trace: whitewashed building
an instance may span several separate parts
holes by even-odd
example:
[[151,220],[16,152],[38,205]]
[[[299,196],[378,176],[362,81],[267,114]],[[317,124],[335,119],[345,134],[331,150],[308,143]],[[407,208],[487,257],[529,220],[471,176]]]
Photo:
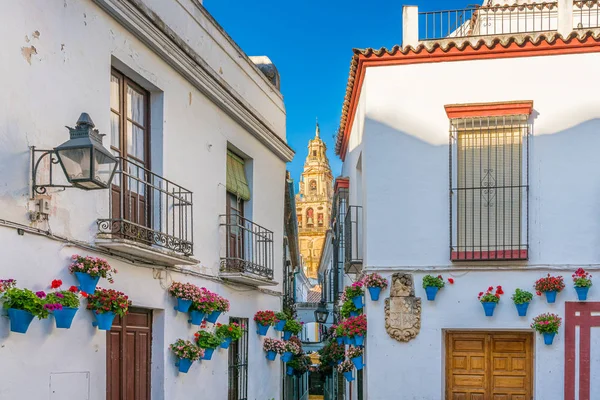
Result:
[[[92,326],[93,317],[83,303],[70,330],[55,330],[53,319],[33,321],[26,335],[11,333],[7,316],[0,317],[0,368],[3,382],[0,399],[34,398],[95,400],[180,399],[280,399],[283,391],[282,363],[267,362],[252,318],[257,310],[279,310],[282,303],[285,165],[295,154],[286,143],[286,114],[277,71],[266,57],[248,58],[203,7],[201,0],[71,0],[57,1],[35,0],[4,3],[0,19],[0,88],[0,169],[3,178],[0,187],[0,279],[16,278],[19,287],[46,291],[52,279],[62,279],[67,287],[78,283],[68,270],[71,254],[105,257],[118,272],[111,288],[125,292],[134,303],[130,313],[107,333]],[[210,361],[195,363],[187,375],[178,373],[168,346],[178,338],[191,339],[198,328],[187,323],[188,316],[173,310],[174,300],[166,291],[173,281],[191,282],[224,296],[232,303],[230,312],[220,317],[220,322],[239,321],[248,327],[242,339],[227,350],[218,350]],[[52,150],[70,138],[65,125],[73,127],[82,112],[88,113],[104,140],[104,146],[121,160],[109,189],[91,191],[60,187],[68,184]]]
[[[416,7],[404,7],[402,47],[354,50],[336,150],[343,161],[342,175],[348,179],[349,193],[344,255],[346,271],[356,273],[378,272],[392,280],[393,274],[411,274],[416,295],[422,306],[385,317],[389,288],[378,302],[366,301],[368,328],[363,388],[351,398],[386,399],[595,399],[600,391],[600,337],[596,315],[600,310],[600,292],[593,285],[587,302],[579,302],[570,277],[578,266],[595,273],[600,270],[598,205],[600,128],[600,83],[589,74],[600,64],[600,28],[597,3],[559,0],[553,3],[492,6],[453,11],[420,13]],[[510,297],[517,287],[531,291],[536,280],[548,274],[565,276],[566,287],[553,305],[535,295],[526,317],[519,317]],[[545,312],[558,313],[564,321],[552,345],[548,345],[529,327],[533,317]],[[492,317],[485,317],[477,293],[501,284],[505,293]],[[427,273],[455,279],[440,291],[435,301],[427,301],[421,280]],[[413,339],[409,328],[417,330]],[[399,338],[407,332],[408,341]]]

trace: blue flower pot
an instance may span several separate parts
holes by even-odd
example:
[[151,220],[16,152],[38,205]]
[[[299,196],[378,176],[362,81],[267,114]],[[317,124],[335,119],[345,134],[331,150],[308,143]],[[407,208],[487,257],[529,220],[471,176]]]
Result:
[[276,357],[277,353],[274,351],[267,351],[266,358],[270,361],[274,361]]
[[338,345],[343,345],[344,343],[344,337],[338,336],[337,338],[336,336],[336,341]]
[[193,361],[189,359],[184,358],[180,358],[176,363],[176,366],[178,366],[180,374],[181,373],[187,373],[193,363]]
[[354,336],[353,338],[355,346],[363,346],[364,342],[364,336]]
[[284,329],[285,323],[286,325],[287,320],[280,320],[274,325],[274,329],[277,331],[283,331]]
[[343,337],[344,341],[345,346],[346,345],[350,345],[352,342],[351,338],[349,336],[345,336]]
[[10,328],[11,332],[20,333],[26,333],[31,322],[33,321],[34,315],[28,311],[11,308],[8,309],[8,314],[10,321]]
[[90,274],[82,272],[75,272],[74,274],[80,283],[79,287],[80,291],[82,291],[89,294],[93,294],[95,291],[100,278],[100,276],[92,277]]
[[517,304],[515,304],[519,316],[524,317],[526,316],[529,304],[529,302],[525,302],[527,303]]
[[347,381],[350,382],[354,380],[353,374],[352,371],[347,371],[349,372],[344,372],[343,374]]
[[351,311],[350,314],[351,317],[358,317],[359,315],[358,311]]
[[576,293],[577,291],[578,299],[579,301],[583,301],[587,300],[588,290],[589,292],[589,287],[575,287]]
[[283,353],[280,358],[282,359],[280,360],[286,363],[289,362],[292,358],[293,354],[290,352],[287,351]]
[[335,361],[335,365],[337,365],[341,364],[343,360],[342,359],[338,359],[340,360]]
[[430,301],[434,301],[437,294],[439,290],[439,287],[431,286],[429,286],[425,288],[427,300]]
[[204,360],[211,360],[215,349],[213,348],[206,348],[208,349],[204,349],[204,356],[201,358]]
[[290,376],[293,376],[294,374],[294,368],[289,366],[286,369],[286,374]]
[[223,342],[221,343],[220,347],[224,349],[228,349],[232,341],[232,338],[230,337],[226,337],[228,338],[224,338]]
[[190,310],[189,309],[192,304],[192,300],[185,300],[181,298],[177,298],[177,304],[175,308],[173,308],[179,312],[186,313]]
[[66,329],[70,328],[73,320],[78,309],[79,308],[63,307],[62,310],[56,310],[52,312],[54,316],[56,325],[57,328]]
[[190,316],[192,318],[187,321],[193,325],[195,325],[200,326],[205,316],[205,313],[197,310],[192,310],[191,312],[190,310]]
[[362,296],[357,296],[352,298],[352,302],[353,302],[355,307],[358,309],[362,309],[364,305]]
[[267,335],[268,329],[269,329],[269,325],[265,325],[258,323],[257,324],[257,334],[263,336]]
[[484,302],[480,303],[482,304],[486,316],[489,317],[493,316],[494,311],[497,304],[496,302]]
[[290,339],[292,335],[292,332],[290,331],[284,331],[283,340],[287,340],[286,341]]
[[206,316],[206,320],[211,323],[216,323],[218,318],[221,314],[221,312],[219,311],[214,311]]
[[93,314],[95,315],[96,320],[97,321],[92,323],[93,326],[97,326],[99,330],[104,330],[108,331],[112,329],[111,328],[115,317],[115,313],[110,311],[108,312],[97,314],[94,310]]
[[351,345],[355,345],[355,338],[353,337],[348,337],[348,344]]
[[543,333],[544,341],[545,345],[552,345],[554,337],[555,337],[555,333]]
[[555,303],[556,299],[557,292],[555,291],[547,291],[546,293],[545,291],[546,298],[548,303]]
[[369,287],[368,289],[372,301],[378,301],[379,299],[382,288],[378,287]]
[[355,366],[357,370],[362,370],[364,365],[363,363],[362,356],[357,356],[359,357],[352,358],[351,360]]

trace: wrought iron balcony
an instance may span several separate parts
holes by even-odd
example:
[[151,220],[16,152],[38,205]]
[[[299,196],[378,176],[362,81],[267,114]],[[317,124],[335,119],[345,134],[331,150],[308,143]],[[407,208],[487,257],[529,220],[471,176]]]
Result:
[[225,235],[225,240],[222,249],[220,268],[220,276],[223,278],[255,286],[278,285],[273,281],[274,275],[274,269],[273,232],[251,221],[236,214],[220,215],[220,225]]
[[580,29],[595,28],[600,27],[600,2],[597,0],[577,1],[577,0],[573,4],[573,11],[574,29]]
[[119,157],[119,167],[113,180],[110,192],[110,218],[98,219],[98,245],[127,253],[152,261],[158,261],[172,265],[185,264],[196,264],[196,260],[190,258],[193,253],[193,209],[192,192],[156,174],[133,161]]
[[345,225],[344,229],[345,235],[344,245],[345,249],[345,270],[349,273],[358,273],[362,270],[363,258],[363,237],[362,233],[363,223],[363,211],[362,206],[348,206],[345,218]]

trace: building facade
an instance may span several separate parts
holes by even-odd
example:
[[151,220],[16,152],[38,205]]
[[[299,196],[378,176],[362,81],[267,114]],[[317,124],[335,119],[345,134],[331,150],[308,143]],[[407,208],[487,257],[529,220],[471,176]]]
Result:
[[315,137],[308,143],[308,152],[300,182],[300,189],[296,199],[299,234],[300,249],[307,276],[313,279],[317,279],[320,256],[323,248],[324,240],[331,214],[331,209],[333,189],[333,178],[326,153],[326,145],[320,137],[320,130],[317,123]]
[[[404,7],[403,46],[390,49],[355,50],[336,149],[343,162],[342,176],[349,178],[347,217],[354,206],[362,217],[350,217],[343,250],[347,285],[360,274],[376,272],[387,278],[390,286],[377,303],[366,297],[367,333],[363,393],[368,400],[400,399],[593,399],[599,392],[600,363],[595,350],[600,343],[595,314],[600,307],[599,296],[593,285],[587,302],[579,302],[570,277],[579,266],[595,274],[600,268],[600,257],[596,249],[600,231],[595,193],[600,189],[600,179],[593,174],[600,166],[594,151],[600,144],[596,131],[600,128],[600,99],[596,96],[597,80],[575,86],[568,71],[588,71],[600,62],[600,34],[596,3],[560,1],[554,3],[489,6],[462,10],[420,13],[416,7]],[[541,335],[529,328],[534,317],[547,312],[558,314],[563,322],[552,345],[546,345]],[[564,277],[566,286],[553,304],[535,295],[534,282],[548,275]],[[478,294],[501,285],[504,293],[491,317],[485,316]],[[526,317],[519,317],[511,297],[518,287],[534,294]],[[429,302],[421,283],[427,274],[444,277],[445,287]],[[552,71],[552,78],[541,71]]]
[[[8,317],[0,318],[1,368],[7,383],[0,391],[1,399],[24,398],[115,400],[208,398],[213,399],[280,399],[283,392],[282,364],[265,361],[261,337],[254,333],[253,315],[259,310],[281,310],[284,278],[284,198],[285,166],[294,156],[286,141],[285,108],[274,66],[264,57],[249,59],[198,1],[132,0],[69,0],[58,2],[36,1],[7,3],[1,17],[2,47],[0,113],[0,167],[4,177],[0,195],[1,279],[15,278],[19,287],[47,291],[52,279],[61,279],[67,288],[78,283],[68,269],[73,254],[105,258],[118,272],[112,285],[102,279],[99,285],[125,292],[133,303],[129,315],[117,320],[109,332],[97,330],[84,298],[70,329],[55,329],[53,318],[32,322],[26,335],[10,332]],[[192,340],[199,327],[188,324],[188,314],[174,312],[174,299],[166,292],[172,282],[190,282],[229,299],[231,310],[219,318],[219,322],[237,321],[245,326],[244,336],[227,350],[217,350],[210,361],[195,362],[188,374],[178,373],[169,345],[179,339]],[[88,191],[70,187],[52,149],[69,139],[64,125],[73,126],[83,112],[78,128],[98,130],[104,137],[104,145],[119,161],[109,189]],[[72,162],[85,170],[84,158]]]

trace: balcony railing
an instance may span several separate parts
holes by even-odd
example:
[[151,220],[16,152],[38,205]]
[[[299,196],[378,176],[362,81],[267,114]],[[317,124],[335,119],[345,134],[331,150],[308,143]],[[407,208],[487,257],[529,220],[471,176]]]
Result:
[[578,29],[595,28],[600,27],[600,12],[599,1],[595,0],[591,1],[574,1],[573,6],[573,16],[574,28]]
[[527,33],[556,30],[558,26],[558,9],[557,2],[539,2],[541,3],[519,4],[511,5],[479,6],[462,9],[426,12],[419,12],[419,40],[434,40],[446,38]]
[[119,158],[119,167],[113,180],[110,196],[110,218],[99,219],[97,223],[100,235],[114,239],[127,239],[138,243],[142,245],[161,248],[186,256],[191,256],[193,252],[193,209],[192,192],[156,174],[133,161]]
[[235,214],[220,215],[221,221],[220,225],[225,232],[225,243],[221,260],[220,271],[227,274],[236,273],[240,274],[247,273],[270,280],[274,278],[274,262],[273,239],[273,232],[247,219]]
[[361,206],[348,206],[345,218],[345,225],[344,229],[345,233],[345,238],[344,242],[345,248],[345,270],[351,272],[356,272],[362,267],[363,259],[363,248],[362,243],[363,239],[362,235],[363,219],[363,210]]

